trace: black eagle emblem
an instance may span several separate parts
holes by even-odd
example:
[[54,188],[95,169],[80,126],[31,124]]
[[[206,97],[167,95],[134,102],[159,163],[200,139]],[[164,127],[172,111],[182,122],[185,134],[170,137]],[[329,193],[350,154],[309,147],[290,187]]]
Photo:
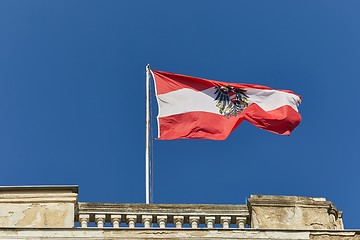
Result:
[[231,117],[235,117],[240,113],[244,111],[248,106],[248,95],[245,94],[246,90],[241,89],[230,86],[224,86],[218,85],[216,86],[215,87],[216,91],[215,92],[216,96],[215,101],[216,101],[216,105],[219,109],[219,112],[223,115],[228,118]]

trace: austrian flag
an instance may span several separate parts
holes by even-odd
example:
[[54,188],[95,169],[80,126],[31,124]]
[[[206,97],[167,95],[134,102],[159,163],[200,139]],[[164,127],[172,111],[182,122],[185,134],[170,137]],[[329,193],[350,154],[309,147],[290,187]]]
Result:
[[301,97],[290,91],[286,90],[275,90],[265,86],[249,84],[242,84],[222,82],[159,71],[152,70],[159,110],[158,119],[158,139],[162,140],[183,139],[206,139],[221,140],[226,139],[231,132],[244,120],[246,120],[257,127],[275,133],[282,135],[289,135],[292,130],[299,125],[301,118],[297,108],[301,101]]

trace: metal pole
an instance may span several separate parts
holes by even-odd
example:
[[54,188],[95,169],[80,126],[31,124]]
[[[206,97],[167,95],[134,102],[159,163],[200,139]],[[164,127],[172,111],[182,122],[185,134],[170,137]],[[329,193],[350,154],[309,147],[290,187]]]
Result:
[[150,66],[149,63],[146,67],[146,145],[145,156],[146,164],[145,168],[146,174],[146,204],[150,204],[150,169],[149,165],[150,157]]

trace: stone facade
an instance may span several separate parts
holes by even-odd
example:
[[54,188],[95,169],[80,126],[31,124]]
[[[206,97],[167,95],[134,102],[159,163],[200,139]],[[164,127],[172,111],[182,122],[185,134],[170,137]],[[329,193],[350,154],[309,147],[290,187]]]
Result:
[[0,227],[74,227],[74,212],[77,201],[77,187],[71,187],[56,186],[58,187],[45,187],[4,187],[0,188]]
[[310,233],[310,240],[360,240],[360,233],[358,230],[357,232],[353,231],[345,231],[343,232],[318,232]]
[[323,198],[312,198],[289,196],[275,196],[253,195],[249,199],[248,204],[251,215],[251,228],[270,228],[293,229],[344,229],[342,219],[342,213],[337,210],[332,203]]
[[335,208],[333,203],[323,198],[313,198],[286,196],[252,195],[248,200],[248,205],[176,204],[124,204],[102,203],[82,203],[77,201],[78,190],[77,186],[38,186],[34,187],[0,187],[0,239],[84,239],[177,239],[269,239],[288,240],[292,239],[331,240],[339,239],[350,240],[360,240],[360,230],[345,230],[342,221],[342,213]]

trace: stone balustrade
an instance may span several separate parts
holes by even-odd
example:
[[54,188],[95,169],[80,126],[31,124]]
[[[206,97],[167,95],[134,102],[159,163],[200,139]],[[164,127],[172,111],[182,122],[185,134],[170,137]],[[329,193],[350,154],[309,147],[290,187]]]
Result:
[[100,203],[88,203],[80,202],[78,205],[78,212],[75,218],[78,226],[83,228],[90,227],[95,227],[102,228],[106,227],[117,228],[121,227],[128,228],[134,228],[138,227],[147,228],[237,228],[244,229],[249,221],[249,213],[247,205],[238,205],[184,204],[122,204]]
[[159,231],[165,229],[169,231],[175,231],[183,228],[181,232],[198,229],[222,231],[229,229],[236,231],[246,231],[254,229],[321,230],[343,230],[342,214],[332,203],[324,198],[315,198],[292,196],[251,195],[246,205],[204,204],[123,204],[78,202],[78,186],[11,186],[9,187],[0,187],[0,228],[52,228],[56,229],[67,228],[92,231],[96,230],[119,231],[135,231],[140,228],[149,231]]

